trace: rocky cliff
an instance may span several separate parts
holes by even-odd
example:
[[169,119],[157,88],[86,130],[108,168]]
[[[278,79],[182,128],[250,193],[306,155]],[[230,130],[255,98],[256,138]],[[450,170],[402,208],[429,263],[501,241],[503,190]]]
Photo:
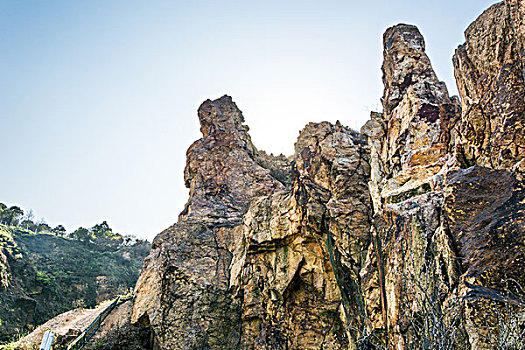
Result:
[[367,184],[369,173],[367,144],[363,136],[339,124],[320,123],[307,125],[297,140],[295,157],[291,158],[269,156],[257,150],[251,142],[240,111],[227,95],[215,101],[207,101],[198,109],[203,138],[190,146],[185,174],[186,183],[190,190],[190,198],[177,223],[156,238],[137,284],[132,323],[153,326],[160,348],[289,349],[347,348],[349,341],[347,332],[349,324],[357,329],[362,327],[364,302],[359,291],[359,272],[364,263],[366,248],[370,243],[370,198]]
[[525,132],[524,1],[507,0],[490,7],[465,31],[466,43],[458,48],[453,59],[460,97],[450,97],[445,84],[438,79],[425,52],[425,41],[416,27],[400,23],[384,33],[382,112],[374,112],[359,133],[338,123],[309,123],[300,133],[291,157],[267,155],[253,146],[241,112],[229,96],[203,103],[198,112],[203,137],[188,148],[185,180],[191,196],[177,223],[156,237],[137,284],[129,323],[151,330],[155,349],[519,349],[525,348]]
[[359,134],[337,123],[308,124],[300,133],[293,156],[288,158],[267,156],[252,145],[240,112],[229,97],[205,102],[199,110],[203,138],[189,148],[186,181],[191,197],[178,223],[158,236],[137,285],[132,322],[152,327],[159,349],[289,349],[424,348],[430,344],[442,344],[435,348],[487,349],[495,347],[505,329],[504,322],[523,311],[525,278],[525,239],[523,176],[525,148],[524,111],[524,1],[509,0],[490,7],[465,31],[466,43],[459,47],[453,59],[460,97],[450,97],[444,82],[439,81],[426,54],[424,40],[416,26],[401,24],[388,29],[384,34],[383,113],[374,113]]

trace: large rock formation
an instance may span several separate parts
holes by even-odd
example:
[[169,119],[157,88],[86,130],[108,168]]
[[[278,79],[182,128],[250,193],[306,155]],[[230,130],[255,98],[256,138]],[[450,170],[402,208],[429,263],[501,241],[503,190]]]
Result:
[[[442,219],[443,191],[443,175],[454,163],[452,130],[459,114],[460,107],[456,98],[450,98],[444,83],[439,81],[425,52],[425,42],[415,26],[401,24],[388,29],[384,36],[384,47],[383,80],[385,87],[383,98],[383,113],[372,113],[372,119],[363,126],[362,133],[367,136],[371,149],[372,166],[370,184],[375,213],[372,233],[377,244],[369,252],[369,260],[375,259],[376,263],[368,265],[362,274],[378,282],[374,285],[368,285],[365,278],[365,300],[369,300],[369,314],[381,312],[381,317],[373,317],[373,327],[380,329],[388,335],[389,342],[400,349],[409,344],[415,346],[426,337],[431,343],[435,340],[412,322],[415,317],[425,318],[429,310],[445,302],[456,287],[458,275],[456,257]],[[434,321],[436,327],[441,327],[440,332],[446,332],[448,319]]]
[[301,133],[296,144],[292,187],[255,201],[245,216],[241,230],[243,234],[240,249],[236,250],[232,270],[232,285],[237,296],[242,299],[242,312],[243,330],[240,347],[246,349],[346,349],[356,332],[352,330],[361,327],[364,303],[359,292],[359,271],[364,262],[364,252],[369,243],[369,196],[366,182],[369,171],[363,138],[355,132],[338,124],[334,126],[326,122],[318,124],[308,124]]
[[213,101],[207,101],[198,109],[203,138],[190,147],[185,175],[190,192],[190,199],[178,222],[156,238],[137,285],[132,322],[152,326],[159,346],[172,349],[320,349],[345,349],[348,344],[347,330],[360,322],[362,313],[356,306],[364,307],[364,301],[360,299],[358,275],[369,240],[368,158],[363,137],[348,128],[327,123],[310,124],[302,131],[296,146],[296,155],[292,162],[284,157],[273,157],[258,151],[251,142],[241,114],[229,96]]
[[473,348],[492,348],[501,329],[501,314],[507,309],[525,305],[525,226],[523,214],[523,177],[525,150],[525,27],[524,23],[525,3],[519,0],[508,0],[491,6],[465,31],[466,43],[458,48],[453,60],[458,87],[462,103],[462,115],[457,127],[457,150],[458,160],[463,167],[474,165],[469,169],[453,171],[447,174],[444,206],[446,219],[461,260],[462,281],[466,303],[465,308],[465,321],[470,343]]
[[292,158],[267,156],[252,145],[239,110],[229,97],[203,103],[199,111],[203,138],[189,148],[185,179],[191,197],[177,224],[157,237],[138,284],[132,322],[153,327],[158,347],[173,349],[334,349],[379,348],[416,349],[438,343],[445,349],[488,349],[494,347],[503,328],[501,319],[508,319],[524,304],[525,260],[523,205],[523,123],[524,117],[523,2],[507,1],[489,8],[466,32],[467,43],[459,48],[454,59],[461,99],[449,96],[446,85],[438,79],[425,52],[425,41],[415,26],[401,24],[388,29],[384,34],[383,113],[374,113],[359,134],[337,123],[308,124],[299,136]]
[[159,346],[168,349],[236,349],[242,332],[240,302],[232,299],[230,289],[230,265],[235,244],[241,240],[240,226],[243,216],[254,199],[269,195],[285,187],[289,180],[289,163],[285,157],[271,157],[258,151],[251,142],[241,112],[227,95],[217,100],[204,102],[199,109],[199,116],[203,138],[195,142],[189,149],[185,175],[186,184],[190,189],[190,198],[177,223],[156,237],[137,284],[132,322],[152,326]]
[[[423,39],[415,27],[400,24],[385,32],[383,114],[372,113],[372,118],[362,129],[371,147],[371,176],[370,187],[374,205],[373,235],[378,243],[371,252],[380,263],[368,266],[362,274],[380,282],[375,287],[363,288],[370,313],[382,309],[382,318],[376,317],[372,325],[387,332],[390,345],[399,348],[423,348],[425,343],[437,344],[442,339],[450,339],[445,348],[491,349],[495,347],[504,324],[524,302],[525,238],[521,206],[523,157],[521,141],[525,134],[520,127],[524,123],[523,56],[523,2],[509,1],[490,7],[466,32],[467,43],[459,48],[454,59],[462,104],[460,109],[457,99],[449,97],[444,84],[439,83],[425,54]],[[505,168],[514,172],[492,168]]]

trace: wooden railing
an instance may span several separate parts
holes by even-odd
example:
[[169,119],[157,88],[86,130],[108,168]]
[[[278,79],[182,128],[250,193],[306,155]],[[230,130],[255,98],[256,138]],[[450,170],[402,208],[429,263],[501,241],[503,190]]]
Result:
[[133,296],[119,296],[99,314],[89,326],[68,346],[66,350],[79,350],[83,348],[89,341],[100,327],[103,322],[106,318],[119,304],[131,299]]

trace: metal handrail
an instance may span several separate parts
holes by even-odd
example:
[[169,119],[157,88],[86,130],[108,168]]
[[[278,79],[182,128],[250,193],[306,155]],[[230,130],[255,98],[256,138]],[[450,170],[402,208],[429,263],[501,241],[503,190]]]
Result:
[[123,302],[131,299],[133,296],[127,296],[125,297],[119,296],[99,314],[89,326],[68,346],[66,350],[79,350],[83,348],[89,341],[100,327],[102,323],[114,308],[118,306],[119,302]]

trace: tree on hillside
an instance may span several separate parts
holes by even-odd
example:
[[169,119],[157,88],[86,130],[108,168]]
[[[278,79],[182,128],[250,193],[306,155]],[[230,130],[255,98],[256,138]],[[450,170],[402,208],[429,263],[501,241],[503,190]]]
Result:
[[23,220],[20,224],[21,227],[23,227],[28,230],[35,232],[37,228],[36,224],[31,220]]
[[51,227],[47,224],[43,218],[39,220],[38,220],[36,224],[36,228],[35,233],[42,232],[47,232],[51,231]]
[[111,229],[106,221],[104,221],[100,224],[94,225],[90,230],[95,238],[100,237],[113,235],[112,229]]
[[89,241],[91,235],[89,230],[82,227],[80,227],[77,229],[71,234],[72,238],[76,239],[80,241],[85,242]]
[[103,222],[92,227],[90,230],[96,244],[103,248],[117,249],[123,241],[123,239],[121,235],[117,233],[114,233],[106,221]]
[[32,209],[31,209],[23,215],[21,219],[20,226],[21,226],[29,230],[34,231],[36,230],[36,226],[33,220],[35,216],[34,217],[34,213]]
[[6,225],[17,226],[19,223],[21,218],[24,214],[23,210],[17,206],[12,206],[8,209],[4,209],[1,213],[1,218],[2,222]]
[[57,226],[50,231],[54,233],[58,236],[65,236],[66,232],[66,230],[64,226],[63,225],[59,225]]
[[34,213],[32,209],[31,209],[26,213],[25,214],[22,219],[25,221],[25,220],[32,221],[35,217]]

